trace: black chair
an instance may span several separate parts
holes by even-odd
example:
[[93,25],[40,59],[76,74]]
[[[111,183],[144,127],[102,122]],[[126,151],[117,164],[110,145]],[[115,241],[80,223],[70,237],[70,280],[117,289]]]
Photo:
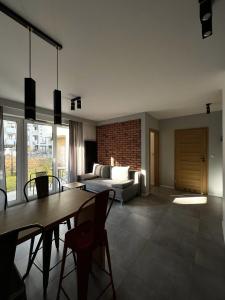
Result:
[[[25,185],[24,188],[24,195],[27,202],[36,199],[33,194],[30,198],[29,193],[29,187],[35,185],[37,193],[37,199],[40,199],[48,196],[51,194],[61,192],[62,190],[60,181],[56,176],[52,175],[46,175],[42,176],[39,176],[35,178],[30,179]],[[25,279],[29,273],[30,270],[33,262],[32,261],[32,256],[38,249],[34,251],[33,251],[35,239],[35,237],[34,236],[31,240],[29,255],[28,265],[27,270],[24,276]],[[57,225],[54,229],[54,239],[57,250],[59,249],[59,225]],[[68,229],[72,229],[71,228],[70,220],[67,220],[67,225]],[[50,181],[51,180],[52,191],[49,191]],[[40,243],[40,239],[37,246],[39,249]]]
[[34,229],[42,231],[42,226],[38,224],[35,224],[26,226],[4,233],[0,235],[0,299],[9,300],[27,300],[25,286],[23,281],[14,263],[15,254],[16,250],[17,242],[19,233],[22,231]]
[[[34,199],[38,198],[39,199],[47,196],[54,193],[60,192],[62,191],[61,184],[59,178],[53,175],[42,175],[31,179],[25,184],[24,189],[24,195],[27,202]],[[31,194],[31,188],[30,191],[28,190],[30,186],[33,186],[32,193],[33,191],[33,195],[29,195],[29,191]],[[34,194],[34,187],[36,187],[37,197]],[[52,189],[52,191],[49,190],[50,183],[51,183]],[[55,184],[54,182],[55,180]]]
[[5,211],[8,205],[7,196],[7,194],[5,190],[0,188],[0,210],[2,210],[2,207]]

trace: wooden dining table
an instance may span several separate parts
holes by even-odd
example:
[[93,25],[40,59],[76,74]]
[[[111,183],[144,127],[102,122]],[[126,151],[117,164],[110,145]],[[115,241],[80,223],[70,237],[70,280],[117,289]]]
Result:
[[[52,239],[53,231],[56,226],[62,222],[72,217],[76,217],[76,213],[81,205],[95,194],[77,189],[71,189],[63,192],[50,195],[46,197],[17,205],[13,207],[10,207],[5,211],[0,212],[0,234],[4,233],[17,228],[30,224],[39,224],[43,226],[43,249],[42,247],[43,255],[43,289],[45,295],[46,293],[48,284],[50,265]],[[32,237],[39,235],[40,231],[28,231],[19,236],[18,240],[18,244],[28,240]],[[83,218],[89,218],[87,217],[94,212],[94,202],[90,201],[87,207],[84,209]],[[100,260],[104,261],[104,255],[101,250],[98,255],[99,259]]]

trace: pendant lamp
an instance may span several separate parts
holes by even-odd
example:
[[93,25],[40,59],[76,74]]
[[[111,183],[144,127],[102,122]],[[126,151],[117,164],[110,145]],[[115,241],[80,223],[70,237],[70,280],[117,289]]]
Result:
[[35,120],[36,118],[36,85],[35,81],[31,78],[31,30],[29,27],[29,78],[25,78],[25,86],[24,84],[25,90],[25,119],[31,120]]
[[54,105],[54,124],[61,125],[62,121],[61,106],[61,92],[62,91],[58,90],[58,47],[56,48],[57,50],[57,89],[53,91]]

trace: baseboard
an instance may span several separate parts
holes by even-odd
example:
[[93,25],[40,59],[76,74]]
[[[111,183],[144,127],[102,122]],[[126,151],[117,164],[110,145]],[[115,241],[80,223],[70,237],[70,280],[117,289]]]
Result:
[[223,196],[224,195],[218,194],[214,193],[216,194],[212,193],[209,193],[211,194],[208,194],[208,196],[212,196],[222,198]]
[[174,189],[175,187],[174,186],[162,185],[159,186],[165,188]]
[[150,195],[150,192],[144,192],[146,193],[141,193],[142,198],[143,197],[146,197]]

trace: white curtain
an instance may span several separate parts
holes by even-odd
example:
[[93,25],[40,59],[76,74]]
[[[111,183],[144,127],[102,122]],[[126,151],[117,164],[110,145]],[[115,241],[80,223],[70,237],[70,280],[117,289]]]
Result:
[[79,122],[69,121],[69,145],[70,143],[69,150],[69,181],[72,182],[77,181],[77,176],[83,174],[84,172],[84,152],[83,131],[83,124]]

